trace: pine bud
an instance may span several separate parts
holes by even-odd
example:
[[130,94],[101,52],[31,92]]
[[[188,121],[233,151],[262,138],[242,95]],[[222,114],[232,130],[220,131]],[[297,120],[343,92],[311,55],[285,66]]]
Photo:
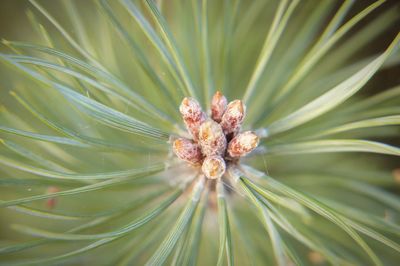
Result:
[[194,99],[189,97],[185,97],[182,101],[179,109],[182,115],[183,119],[190,119],[196,121],[200,119],[203,113],[200,104]]
[[216,122],[212,120],[208,120],[200,126],[199,133],[199,141],[202,151],[205,156],[218,155],[223,155],[225,151],[227,143],[226,138],[220,125]]
[[202,110],[200,105],[195,99],[191,98],[185,97],[182,102],[180,106],[180,111],[182,115],[185,124],[187,128],[191,134],[194,140],[198,139],[199,128],[202,123],[206,120],[206,116]]
[[202,155],[200,147],[197,144],[190,140],[182,138],[178,138],[180,139],[176,139],[173,143],[173,150],[176,155],[181,159],[195,165],[200,163],[202,159]]
[[220,123],[222,127],[225,134],[235,133],[239,132],[240,128],[245,116],[245,107],[241,100],[235,100],[231,102],[230,102],[227,107],[224,114],[223,115]]
[[225,173],[226,167],[225,162],[222,157],[218,156],[209,156],[211,157],[206,157],[204,161],[202,166],[202,170],[205,176],[210,179],[215,179],[219,178]]
[[231,140],[228,146],[227,150],[229,155],[234,158],[237,157],[241,157],[246,155],[256,148],[258,146],[259,140],[258,136],[252,132],[250,131],[246,131],[248,132],[241,133],[239,134]]
[[226,109],[227,105],[227,100],[225,96],[219,91],[217,91],[214,95],[212,99],[211,106],[211,115],[213,120],[217,122],[220,122],[223,115]]

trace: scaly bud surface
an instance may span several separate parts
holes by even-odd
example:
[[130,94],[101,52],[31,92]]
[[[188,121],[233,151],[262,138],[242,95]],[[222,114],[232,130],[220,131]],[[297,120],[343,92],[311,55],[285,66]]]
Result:
[[227,107],[222,117],[220,125],[221,125],[225,134],[229,134],[231,133],[236,134],[239,132],[240,128],[245,116],[245,107],[241,100],[235,100],[231,102],[230,102]]
[[185,124],[188,130],[192,136],[194,140],[198,139],[199,128],[202,123],[206,120],[206,116],[202,110],[200,104],[194,99],[189,97],[185,97],[182,102],[179,109],[182,116]]
[[202,153],[200,148],[199,145],[190,140],[182,138],[178,138],[180,139],[176,139],[173,143],[173,150],[176,155],[181,159],[188,162],[193,165],[200,164],[202,160]]
[[176,139],[173,143],[173,151],[179,158],[195,166],[201,166],[201,170],[206,177],[210,179],[222,178],[228,166],[235,166],[240,163],[240,157],[245,156],[257,147],[260,138],[253,132],[250,131],[239,134],[245,115],[246,108],[241,100],[235,100],[227,104],[227,100],[221,92],[217,91],[212,98],[211,107],[211,117],[207,118],[206,114],[202,110],[200,105],[195,99],[188,97],[184,98],[179,109],[185,124],[193,138],[191,140],[183,138]]
[[246,155],[256,148],[258,146],[259,140],[258,136],[252,132],[250,131],[246,131],[248,132],[241,133],[239,134],[231,140],[228,146],[227,150],[229,155],[234,158],[237,157],[241,157]]
[[199,141],[202,151],[205,156],[218,155],[223,155],[225,152],[227,141],[222,129],[220,125],[216,122],[212,120],[208,120],[200,126],[199,133]]
[[211,116],[213,120],[217,122],[221,122],[222,117],[226,109],[227,105],[227,100],[225,96],[219,91],[217,91],[214,95],[212,99],[211,106]]
[[225,173],[226,167],[224,159],[220,156],[209,156],[211,157],[206,157],[203,163],[202,167],[202,171],[207,178],[211,179],[215,179],[219,178]]

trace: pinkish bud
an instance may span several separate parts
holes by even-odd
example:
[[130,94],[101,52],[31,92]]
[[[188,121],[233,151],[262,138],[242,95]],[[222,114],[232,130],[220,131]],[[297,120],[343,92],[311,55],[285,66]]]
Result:
[[239,132],[240,128],[245,116],[245,107],[241,100],[235,100],[231,102],[230,102],[227,107],[222,117],[221,123],[220,123],[222,127],[225,134],[235,133]]
[[223,155],[225,151],[227,143],[226,138],[220,125],[216,122],[212,120],[208,120],[200,126],[199,133],[199,141],[202,151],[205,156],[218,155]]
[[219,91],[217,91],[214,95],[212,99],[211,106],[211,115],[213,120],[217,122],[220,122],[223,115],[226,109],[227,105],[227,100],[225,96]]
[[202,170],[205,176],[210,179],[215,179],[219,178],[225,173],[226,167],[225,162],[222,157],[218,156],[212,156],[210,157],[206,157],[202,165]]
[[206,116],[202,110],[200,105],[195,99],[191,98],[185,97],[182,102],[180,106],[180,111],[182,115],[184,121],[187,128],[191,134],[194,140],[198,140],[198,134],[200,125],[206,120]]
[[258,146],[259,140],[258,136],[252,132],[250,131],[246,131],[248,132],[241,133],[239,134],[230,141],[227,149],[228,153],[231,157],[241,157],[246,155],[256,148]]
[[195,165],[200,163],[202,159],[202,155],[200,147],[197,144],[190,140],[182,138],[178,138],[180,139],[176,139],[173,143],[173,150],[176,155],[181,159],[185,161]]
[[196,121],[199,120],[203,113],[200,104],[194,99],[189,97],[185,97],[182,101],[179,109],[182,115],[183,119],[191,119]]

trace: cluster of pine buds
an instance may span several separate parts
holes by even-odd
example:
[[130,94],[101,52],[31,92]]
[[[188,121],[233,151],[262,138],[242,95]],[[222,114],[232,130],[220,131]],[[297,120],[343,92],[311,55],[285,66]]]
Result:
[[212,179],[216,179],[223,176],[227,167],[227,163],[234,163],[257,147],[259,140],[258,136],[254,132],[248,131],[239,133],[245,116],[246,108],[241,100],[234,100],[228,104],[226,97],[221,92],[217,91],[212,98],[211,107],[210,118],[203,112],[199,103],[193,98],[184,98],[180,106],[180,112],[192,139],[180,138],[175,139],[173,143],[173,151],[179,158],[195,166],[201,166],[202,171],[207,178]]

